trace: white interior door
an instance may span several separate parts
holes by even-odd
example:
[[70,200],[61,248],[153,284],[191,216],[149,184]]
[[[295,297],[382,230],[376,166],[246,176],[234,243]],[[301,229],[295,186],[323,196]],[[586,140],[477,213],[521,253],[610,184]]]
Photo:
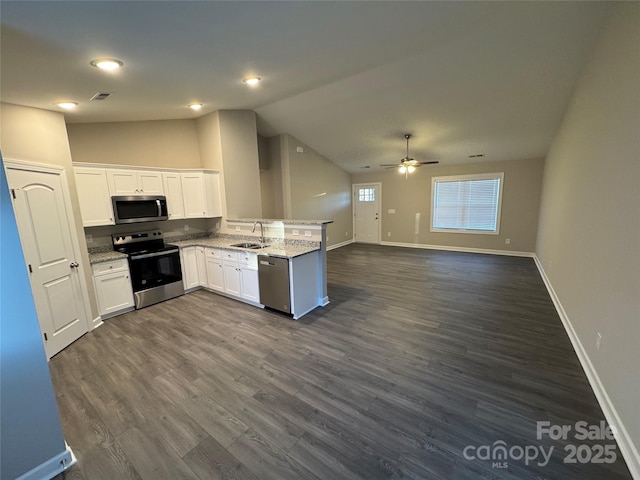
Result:
[[381,203],[380,199],[381,185],[378,183],[370,184],[357,184],[353,185],[354,207],[354,221],[355,241],[363,243],[380,243],[380,211]]
[[54,355],[88,331],[88,325],[81,283],[78,259],[75,254],[72,239],[72,225],[73,215],[65,197],[60,173],[49,173],[7,168],[8,183],[12,192],[14,209],[28,270],[37,313],[44,339],[45,349],[49,358]]

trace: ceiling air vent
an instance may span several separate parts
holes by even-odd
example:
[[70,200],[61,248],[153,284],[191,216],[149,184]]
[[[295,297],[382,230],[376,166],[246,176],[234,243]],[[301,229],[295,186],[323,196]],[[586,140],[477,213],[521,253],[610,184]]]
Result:
[[94,101],[101,101],[106,99],[112,94],[110,93],[102,92],[98,92],[89,100]]
[[484,153],[477,153],[479,154],[474,154],[467,156],[470,158],[480,158],[485,156]]

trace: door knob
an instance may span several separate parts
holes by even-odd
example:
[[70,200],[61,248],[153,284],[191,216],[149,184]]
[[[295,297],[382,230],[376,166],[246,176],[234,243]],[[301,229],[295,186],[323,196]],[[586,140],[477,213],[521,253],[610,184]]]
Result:
[[79,264],[76,262],[72,262],[70,265],[71,268],[75,268],[79,267]]

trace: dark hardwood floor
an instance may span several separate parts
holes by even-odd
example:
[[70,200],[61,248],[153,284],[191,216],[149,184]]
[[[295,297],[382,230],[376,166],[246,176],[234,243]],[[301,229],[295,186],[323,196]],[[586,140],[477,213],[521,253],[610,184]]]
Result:
[[[363,245],[356,244],[328,252],[329,305],[295,321],[202,290],[109,320],[53,358],[50,365],[65,435],[79,462],[63,476],[69,479],[244,479],[248,480],[361,479],[631,479],[617,446],[615,463],[564,463],[567,445],[588,444],[580,460],[614,441],[577,441],[572,431],[566,440],[536,439],[536,421],[572,426],[580,420],[595,425],[604,418],[532,259]],[[484,451],[506,445],[511,454],[498,465],[479,459]],[[538,458],[527,462],[519,457],[520,447]],[[547,465],[539,450],[554,447]]]

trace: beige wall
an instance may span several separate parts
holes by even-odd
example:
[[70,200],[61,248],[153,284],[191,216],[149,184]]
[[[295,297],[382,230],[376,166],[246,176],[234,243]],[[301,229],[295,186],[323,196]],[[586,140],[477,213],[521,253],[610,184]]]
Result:
[[[417,244],[523,252],[533,252],[535,248],[537,225],[544,161],[538,159],[500,162],[488,162],[448,166],[425,166],[418,168],[406,178],[394,169],[352,175],[353,183],[381,182],[382,186],[382,212],[381,219],[382,241],[410,244]],[[504,172],[504,180],[500,235],[474,234],[465,234],[430,232],[431,182],[434,176]],[[419,213],[418,234],[414,231]],[[396,214],[388,213],[389,209],[395,209]],[[505,244],[506,238],[510,239],[510,245]]]
[[[285,135],[287,149],[286,154],[288,159],[290,183],[290,219],[325,219],[334,221],[327,226],[328,246],[352,239],[351,175],[323,156],[291,135]],[[303,147],[303,153],[296,152],[298,147]]]
[[64,167],[69,187],[73,213],[75,220],[75,232],[79,241],[81,270],[84,275],[89,295],[92,319],[98,317],[98,310],[95,298],[92,275],[88,257],[72,166],[72,161],[64,118],[61,113],[8,104],[0,104],[0,146],[4,159],[21,160]]
[[224,166],[223,171],[228,218],[259,218],[262,214],[260,179],[259,168],[256,119],[255,112],[251,111],[219,111],[219,121],[222,156]]
[[[640,177],[640,3],[631,2],[617,6],[578,84],[569,107],[547,157],[536,253],[590,361],[635,445],[637,456],[640,443],[640,199],[639,193]],[[602,336],[601,349],[594,348],[598,331]]]
[[199,149],[196,121],[191,119],[180,120],[144,121],[83,124],[68,124],[67,129],[73,162],[117,164],[171,168],[202,168]]
[[220,123],[219,114],[217,111],[198,118],[196,122],[198,141],[201,159],[201,163],[203,168],[218,170],[220,175],[220,182],[219,182],[222,213],[223,218],[227,219],[227,204],[226,199],[225,176],[222,154],[220,131]]

